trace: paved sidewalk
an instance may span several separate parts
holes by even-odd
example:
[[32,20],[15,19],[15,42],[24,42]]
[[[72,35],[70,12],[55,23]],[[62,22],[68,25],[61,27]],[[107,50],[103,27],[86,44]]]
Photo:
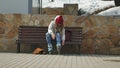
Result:
[[64,55],[39,55],[41,54],[37,55],[33,54],[21,53],[17,54],[19,53],[0,53],[0,68],[120,68],[120,56],[115,56],[99,55],[71,55],[73,54],[69,55],[71,54],[67,55],[66,54]]

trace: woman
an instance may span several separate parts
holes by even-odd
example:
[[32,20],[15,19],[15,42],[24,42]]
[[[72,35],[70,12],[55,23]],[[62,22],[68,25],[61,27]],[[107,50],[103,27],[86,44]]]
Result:
[[52,41],[52,40],[56,40],[56,46],[58,54],[60,54],[61,49],[61,45],[64,45],[65,41],[65,30],[63,22],[64,22],[63,17],[61,15],[57,15],[59,16],[56,16],[54,20],[51,21],[48,27],[48,32],[46,34],[46,38],[48,45],[48,50],[49,54],[51,54],[53,50]]

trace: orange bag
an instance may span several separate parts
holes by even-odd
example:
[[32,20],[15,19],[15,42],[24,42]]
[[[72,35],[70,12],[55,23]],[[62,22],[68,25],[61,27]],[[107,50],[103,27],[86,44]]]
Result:
[[43,52],[45,50],[41,48],[36,48],[33,52],[33,54],[38,54]]

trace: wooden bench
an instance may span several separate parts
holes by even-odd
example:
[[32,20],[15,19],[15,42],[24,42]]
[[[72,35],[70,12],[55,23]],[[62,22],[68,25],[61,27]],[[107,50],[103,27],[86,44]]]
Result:
[[[21,44],[36,44],[40,45],[43,44],[41,45],[45,44],[47,47],[46,36],[45,35],[48,29],[48,27],[46,26],[40,26],[42,27],[36,26],[20,26],[18,30],[18,34],[17,45],[17,52],[19,53],[20,52],[20,48]],[[65,27],[66,32],[67,31],[70,31],[71,33],[71,39],[66,41],[65,44],[66,45],[78,45],[79,51],[80,49],[80,47],[82,39],[82,28],[80,27]]]

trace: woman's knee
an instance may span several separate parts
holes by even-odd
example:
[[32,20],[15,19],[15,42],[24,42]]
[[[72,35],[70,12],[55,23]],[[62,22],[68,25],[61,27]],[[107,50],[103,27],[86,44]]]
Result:
[[46,33],[46,39],[49,40],[51,39],[51,35],[48,33]]
[[50,37],[50,35],[47,31],[46,36],[46,37]]

